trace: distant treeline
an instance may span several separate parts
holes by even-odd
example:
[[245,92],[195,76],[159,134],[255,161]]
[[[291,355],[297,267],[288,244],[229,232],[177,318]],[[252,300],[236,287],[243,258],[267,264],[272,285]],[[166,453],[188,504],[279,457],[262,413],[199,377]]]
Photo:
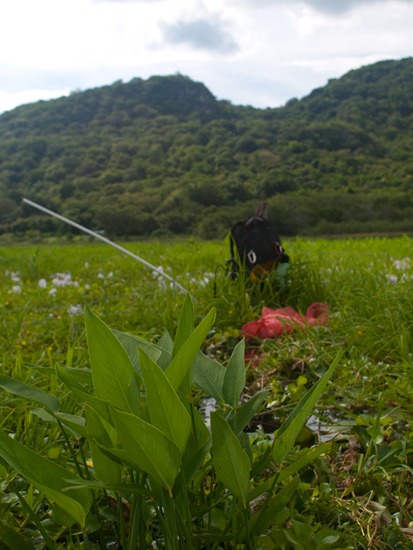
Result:
[[413,156],[413,58],[403,60],[382,62],[353,71],[317,90],[302,100],[291,99],[283,108],[263,110],[217,101],[205,86],[181,75],[140,79],[75,93],[65,98],[23,106],[0,116],[0,234],[68,233],[75,230],[22,204],[21,197],[27,197],[82,224],[111,236],[145,236],[190,234],[205,238],[222,237],[235,221],[254,212],[256,203],[265,199],[269,204],[269,214],[282,235],[311,235],[366,232],[413,232]]

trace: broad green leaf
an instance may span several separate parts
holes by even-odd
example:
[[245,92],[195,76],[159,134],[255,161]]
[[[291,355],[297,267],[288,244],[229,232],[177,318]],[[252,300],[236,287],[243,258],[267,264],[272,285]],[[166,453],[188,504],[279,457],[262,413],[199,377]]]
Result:
[[116,431],[112,424],[112,420],[109,409],[108,403],[90,394],[85,392],[85,390],[74,381],[72,376],[67,372],[65,368],[59,367],[57,365],[57,370],[59,378],[70,387],[71,390],[79,400],[86,403],[96,411],[105,427],[106,430],[110,436],[112,441],[112,445],[117,446],[118,439]]
[[[336,532],[328,528],[324,528],[319,531],[315,533],[314,539],[315,545],[316,543],[317,550],[323,550],[332,545],[337,543],[340,537]],[[390,520],[391,522],[391,515]]]
[[18,532],[4,524],[0,522],[0,540],[5,546],[3,547],[13,550],[17,549],[20,550],[35,550],[35,547],[31,541]]
[[143,349],[147,354],[150,357],[156,362],[160,356],[162,352],[157,346],[146,341],[136,336],[126,333],[122,332],[112,329],[112,331],[117,338],[120,342],[127,353],[136,371],[140,373],[139,357],[138,355],[139,349]]
[[87,511],[79,502],[71,497],[59,491],[38,483],[37,487],[44,492],[48,500],[54,505],[56,505],[65,512],[65,523],[71,525],[70,518],[71,518],[82,527],[85,528]]
[[83,385],[85,384],[89,386],[92,386],[92,373],[90,369],[88,368],[84,368],[72,367],[64,366],[65,370],[73,376],[79,383],[79,384]]
[[263,390],[253,395],[254,396],[244,403],[229,421],[229,423],[233,430],[238,437],[239,435],[249,423],[254,416],[260,409],[268,394],[268,390]]
[[174,344],[173,340],[169,332],[165,329],[160,339],[158,340],[157,345],[159,348],[169,353],[172,358],[172,355]]
[[112,409],[112,414],[122,447],[127,458],[132,465],[148,473],[154,480],[165,488],[166,488],[171,495],[173,485],[181,465],[181,458],[179,450],[176,446],[165,434],[155,427],[136,416],[116,409]]
[[319,398],[324,391],[330,379],[334,373],[343,353],[339,352],[328,370],[318,382],[307,392],[296,406],[290,415],[277,432],[276,431],[273,447],[273,457],[279,465],[285,458],[288,452],[294,447],[296,439],[307,419],[313,410],[316,403]]
[[55,415],[58,420],[63,424],[68,427],[75,432],[84,437],[86,436],[85,419],[79,416],[65,413],[57,412]]
[[76,436],[80,436],[87,437],[87,431],[85,427],[85,422],[84,418],[79,416],[63,413],[58,412],[53,414],[42,408],[32,408],[32,413],[42,419],[42,420],[59,426],[59,422],[69,428],[70,432],[75,434]]
[[172,360],[172,354],[174,343],[171,336],[167,330],[165,330],[162,336],[157,343],[157,347],[161,350],[161,355],[156,361],[161,368],[165,371],[168,366]]
[[202,352],[198,352],[195,359],[193,371],[193,379],[195,384],[209,396],[214,398],[217,401],[221,403],[224,401],[222,390],[223,383],[225,372],[225,368],[221,364],[207,356]]
[[86,309],[85,319],[90,361],[91,363],[93,383],[96,397],[110,403],[121,410],[139,413],[139,390],[135,376],[135,370],[124,348],[108,326],[88,309]]
[[62,507],[74,520],[84,527],[85,523],[86,514],[89,510],[92,502],[91,492],[85,488],[77,487],[70,491],[70,496],[64,491],[71,486],[71,482],[79,481],[79,478],[61,466],[54,462],[41,456],[36,452],[24,446],[0,430],[0,456],[15,470],[45,493],[50,502],[55,503]]
[[184,462],[183,466],[184,478],[187,486],[190,487],[191,484],[196,475],[202,472],[202,467],[205,461],[207,455],[211,448],[212,441],[211,437],[200,446],[196,446],[195,450],[190,457],[184,457]]
[[59,403],[56,397],[41,390],[32,387],[6,375],[0,373],[0,387],[13,394],[42,405],[52,411],[59,411]]
[[120,465],[101,450],[100,446],[95,442],[98,441],[100,445],[110,448],[113,444],[112,440],[106,430],[102,420],[94,409],[89,406],[87,406],[85,411],[87,426],[89,444],[91,452],[93,465],[97,478],[104,483],[112,484],[116,484],[120,483],[122,469]]
[[56,364],[55,369],[56,367],[56,373],[59,379],[71,390],[78,390],[82,392],[86,392],[86,390],[79,381],[77,376],[73,374],[73,369],[70,370],[66,367]]
[[249,483],[250,462],[248,456],[226,420],[218,412],[212,412],[211,417],[212,447],[212,456],[216,471],[217,477],[235,496],[241,500],[244,508],[246,508]]
[[189,372],[197,353],[213,325],[216,313],[214,307],[194,330],[190,336],[179,350],[166,370],[166,375],[172,386],[177,390]]
[[192,427],[185,453],[183,460],[183,465],[184,475],[187,485],[189,485],[194,477],[200,470],[204,462],[206,456],[211,447],[212,441],[209,429],[206,427],[204,419],[196,408],[192,405],[190,405],[190,412]]
[[240,397],[245,385],[246,375],[246,370],[244,358],[245,346],[245,340],[243,339],[235,347],[225,370],[222,390],[223,396],[227,403],[234,407],[238,404]]
[[139,355],[139,360],[147,397],[147,402],[151,423],[158,428],[173,441],[183,456],[191,429],[191,421],[188,412],[172,386],[167,379],[163,370],[141,349]]
[[193,303],[189,294],[187,294],[184,301],[179,320],[174,341],[172,356],[175,356],[176,354],[190,336],[194,328],[194,312]]

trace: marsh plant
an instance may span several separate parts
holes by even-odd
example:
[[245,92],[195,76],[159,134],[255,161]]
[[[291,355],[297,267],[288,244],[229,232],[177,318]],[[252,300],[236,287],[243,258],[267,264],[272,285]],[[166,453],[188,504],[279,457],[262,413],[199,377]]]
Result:
[[[329,528],[305,523],[294,511],[303,490],[299,473],[329,450],[329,442],[312,447],[296,448],[296,440],[320,396],[326,389],[340,358],[338,354],[326,372],[302,398],[280,428],[271,437],[248,433],[247,426],[266,401],[267,391],[258,391],[249,400],[243,398],[246,375],[243,339],[237,344],[225,366],[204,354],[200,348],[214,325],[216,311],[212,309],[196,327],[192,300],[187,296],[184,302],[174,338],[166,331],[155,344],[127,333],[112,330],[88,308],[84,311],[90,369],[54,365],[60,389],[51,394],[2,373],[0,383],[36,426],[45,439],[45,450],[39,450],[39,442],[25,438],[21,431],[0,430],[0,468],[3,479],[2,489],[10,498],[2,503],[2,517],[21,516],[19,527],[3,519],[0,528],[0,541],[10,549],[57,548],[188,549],[257,548],[339,548],[339,535]],[[215,403],[207,424],[200,400],[207,397]],[[46,435],[54,434],[54,444],[47,445]]]

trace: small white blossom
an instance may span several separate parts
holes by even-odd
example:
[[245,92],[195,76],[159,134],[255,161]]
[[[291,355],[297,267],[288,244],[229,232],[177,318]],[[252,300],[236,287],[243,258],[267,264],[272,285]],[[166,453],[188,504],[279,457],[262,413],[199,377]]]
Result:
[[14,282],[18,283],[22,281],[21,280],[19,273],[6,270],[6,272],[5,272],[7,276],[10,276],[10,279]]
[[403,271],[410,269],[411,266],[410,259],[406,257],[401,260],[395,260],[393,263],[394,267],[398,270]]
[[48,293],[48,294],[52,296],[56,295],[57,291],[57,289],[55,288],[51,288]]
[[38,287],[41,288],[45,289],[47,287],[47,283],[46,279],[43,278],[38,281]]
[[60,287],[65,286],[70,283],[68,282],[72,279],[71,278],[70,274],[60,273],[56,273],[52,280],[53,285]]
[[20,294],[22,290],[21,286],[19,285],[13,285],[11,289],[12,292],[18,294]]
[[67,310],[68,314],[71,315],[78,315],[82,314],[83,310],[82,306],[79,304],[75,304],[77,305],[70,305]]
[[398,277],[395,275],[391,274],[387,274],[386,277],[390,282],[394,284],[398,282]]
[[73,281],[70,273],[58,273],[60,272],[56,273],[52,280],[53,285],[58,286],[56,287],[61,287],[73,285],[74,286],[78,286],[78,282],[77,281]]

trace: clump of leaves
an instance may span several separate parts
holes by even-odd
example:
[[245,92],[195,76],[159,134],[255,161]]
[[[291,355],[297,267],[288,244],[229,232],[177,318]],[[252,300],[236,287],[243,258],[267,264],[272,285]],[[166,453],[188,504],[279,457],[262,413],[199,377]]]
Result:
[[[86,545],[105,547],[109,544],[119,544],[123,549],[144,548],[156,543],[158,548],[177,549],[234,548],[241,544],[246,548],[288,548],[296,544],[304,545],[310,537],[316,550],[336,546],[338,536],[330,530],[304,524],[294,518],[294,501],[300,490],[299,472],[328,450],[329,442],[293,453],[298,435],[333,374],[339,360],[338,355],[327,371],[302,398],[274,436],[259,449],[257,441],[243,431],[264,403],[268,392],[259,391],[245,402],[240,402],[245,383],[244,341],[237,343],[226,367],[199,351],[214,323],[216,313],[212,309],[195,328],[192,300],[186,297],[174,340],[166,331],[156,345],[129,334],[113,330],[87,308],[85,316],[91,370],[56,366],[56,374],[78,403],[78,414],[64,413],[57,397],[3,375],[0,384],[5,390],[39,405],[34,411],[43,421],[61,429],[68,453],[59,463],[22,444],[11,434],[0,432],[0,455],[8,492],[16,495],[21,504],[21,511],[34,526],[19,532],[9,524],[0,528],[0,539],[8,547],[34,548],[33,533],[51,550],[62,541],[72,544],[77,540]],[[208,428],[200,411],[199,393],[214,399],[216,403]],[[18,489],[13,472],[26,481],[22,488]]]

